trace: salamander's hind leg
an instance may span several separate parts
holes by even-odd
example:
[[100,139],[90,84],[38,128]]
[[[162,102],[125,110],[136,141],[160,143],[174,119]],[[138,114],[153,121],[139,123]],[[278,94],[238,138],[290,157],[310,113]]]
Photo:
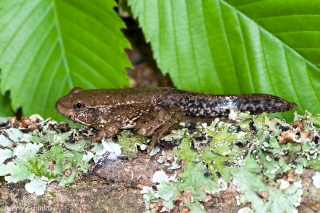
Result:
[[172,107],[168,108],[161,108],[151,113],[146,114],[140,118],[138,119],[136,124],[135,129],[138,134],[144,135],[149,137],[152,136],[152,139],[150,144],[147,149],[148,149],[148,153],[149,152],[154,148],[156,144],[164,134],[171,130],[172,127],[180,122],[183,113],[179,107]]

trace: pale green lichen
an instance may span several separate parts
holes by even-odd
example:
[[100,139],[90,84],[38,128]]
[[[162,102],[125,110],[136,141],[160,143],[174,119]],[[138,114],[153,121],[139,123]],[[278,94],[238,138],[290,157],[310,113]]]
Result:
[[[231,181],[239,188],[240,196],[236,198],[239,204],[250,202],[251,208],[240,209],[241,212],[297,212],[296,207],[301,203],[302,186],[300,182],[289,183],[281,178],[289,172],[302,173],[304,168],[309,167],[319,171],[320,158],[319,131],[317,127],[320,123],[320,116],[311,116],[307,111],[304,117],[295,113],[295,125],[290,125],[276,118],[271,121],[265,113],[258,115],[254,115],[232,111],[229,117],[233,122],[225,122],[215,119],[211,125],[201,124],[196,125],[197,131],[191,134],[185,128],[170,135],[170,141],[182,139],[179,147],[174,149],[173,153],[183,164],[183,172],[178,175],[176,182],[167,181],[159,183],[155,192],[142,190],[141,193],[147,193],[146,207],[150,202],[158,202],[168,209],[173,208],[173,202],[178,200],[195,212],[205,212],[203,205],[209,192],[213,194],[226,189],[227,183]],[[260,197],[259,192],[265,193],[267,198]],[[318,177],[314,175],[315,185],[319,182]],[[309,131],[308,137],[301,135]],[[156,196],[161,188],[161,196]],[[316,120],[316,124],[311,123]]]
[[[233,183],[238,186],[241,195],[238,199],[238,203],[241,204],[248,202],[252,203],[251,204],[251,208],[257,212],[296,212],[298,211],[294,208],[300,205],[301,200],[302,190],[302,186],[300,182],[296,182],[292,184],[292,185],[285,189],[279,189],[270,187],[266,183],[261,180],[261,175],[259,172],[259,164],[252,157],[248,157],[246,161],[246,166],[234,169],[232,173],[233,177]],[[262,190],[267,194],[268,198],[263,199],[259,194]]]
[[[274,212],[279,209],[283,212],[295,212],[300,202],[302,191],[301,182],[296,182],[283,184],[283,176],[289,173],[302,174],[305,167],[310,167],[316,170],[320,170],[320,152],[319,137],[320,116],[312,116],[308,112],[303,116],[295,114],[295,125],[288,124],[276,118],[271,121],[266,114],[254,115],[232,111],[229,118],[232,122],[225,122],[215,118],[211,125],[198,123],[194,132],[190,133],[187,128],[173,131],[163,139],[171,145],[180,145],[169,152],[163,152],[157,161],[171,171],[178,170],[178,175],[167,176],[162,170],[154,174],[154,181],[157,185],[156,190],[145,186],[141,191],[145,199],[147,210],[151,202],[158,202],[167,210],[174,208],[174,204],[178,201],[193,212],[205,212],[205,204],[208,200],[208,196],[222,191],[227,188],[228,183],[233,183],[238,187],[240,195],[236,198],[239,204],[250,202],[252,207],[239,210],[243,212],[263,211]],[[72,134],[74,139],[78,135],[75,129],[65,133],[60,133],[51,128],[57,124],[51,121],[43,121],[42,131],[37,130],[27,133],[22,133],[19,129],[11,128],[5,130],[7,137],[0,134],[0,176],[5,176],[5,181],[16,183],[22,180],[30,179],[25,187],[28,192],[40,195],[44,193],[45,186],[52,181],[58,181],[61,186],[68,185],[88,170],[90,160],[97,162],[103,157],[106,152],[111,152],[118,156],[123,153],[131,158],[136,158],[138,145],[142,150],[147,138],[133,134],[129,131],[123,131],[118,134],[119,145],[110,140],[95,143],[92,149],[86,151],[88,142],[81,139],[74,143],[67,142]],[[314,186],[319,187],[319,177],[318,172],[313,178]],[[267,199],[258,195],[261,191],[268,195]],[[154,212],[150,208],[147,212]]]
[[[18,128],[12,128],[1,130],[9,136],[1,135],[0,150],[1,155],[0,162],[0,176],[4,176],[5,180],[9,183],[16,183],[23,180],[31,180],[25,186],[26,190],[37,195],[41,195],[44,193],[47,184],[53,181],[58,181],[62,187],[74,182],[75,178],[80,176],[84,173],[88,171],[89,166],[88,162],[96,155],[93,154],[89,155],[84,151],[89,142],[81,140],[76,143],[72,143],[66,142],[73,131],[62,133],[57,132],[55,129],[51,129],[58,123],[47,120],[48,121],[41,121],[38,125],[42,126],[42,131],[36,130],[26,133],[21,132]],[[84,164],[83,158],[86,160]]]
[[315,188],[320,189],[320,173],[318,172],[317,171],[313,177],[312,176],[313,184],[315,187]]

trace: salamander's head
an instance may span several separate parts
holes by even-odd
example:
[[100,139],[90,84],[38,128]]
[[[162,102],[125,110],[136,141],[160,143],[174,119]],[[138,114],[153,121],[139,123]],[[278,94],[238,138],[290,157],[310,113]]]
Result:
[[82,102],[81,98],[77,97],[78,95],[76,94],[81,94],[81,93],[83,90],[81,88],[75,87],[65,96],[58,99],[55,105],[56,110],[62,115],[68,119],[72,121],[81,123],[83,122],[78,121],[78,119],[79,115],[83,114],[85,109],[85,105]]
[[105,106],[102,113],[101,108],[94,100],[99,97],[96,97],[100,90],[84,90],[78,87],[75,87],[65,96],[58,99],[55,105],[56,110],[62,115],[71,121],[79,123],[90,126],[96,126],[101,123],[103,119],[101,119],[101,113],[107,114],[107,109]]

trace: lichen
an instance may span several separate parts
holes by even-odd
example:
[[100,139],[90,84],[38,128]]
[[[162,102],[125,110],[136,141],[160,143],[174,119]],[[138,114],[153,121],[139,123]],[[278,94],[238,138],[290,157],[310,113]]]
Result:
[[118,142],[121,147],[122,153],[127,156],[131,159],[133,159],[137,157],[137,156],[138,151],[137,146],[143,145],[142,144],[147,141],[147,138],[143,136],[134,134],[131,132],[127,130],[124,130],[117,135]]
[[62,133],[58,127],[58,123],[50,120],[43,120],[39,118],[36,124],[38,128],[34,129],[13,127],[6,126],[1,128],[0,153],[1,153],[0,164],[0,176],[4,176],[5,180],[9,183],[16,183],[25,180],[31,180],[25,186],[26,190],[37,195],[43,195],[46,188],[46,185],[53,181],[58,181],[60,186],[66,186],[73,182],[84,173],[88,171],[89,166],[88,162],[97,155],[92,153],[88,156],[86,149],[88,145],[88,141],[82,140],[76,142],[68,141],[75,130]]
[[[169,210],[173,208],[173,202],[186,206],[191,210],[196,208],[198,212],[205,212],[203,204],[213,194],[226,189],[227,183],[232,183],[238,187],[240,194],[237,198],[238,205],[248,202],[252,205],[240,210],[244,212],[295,212],[301,201],[302,185],[299,181],[288,181],[286,175],[301,174],[304,168],[309,167],[319,171],[320,154],[319,133],[320,116],[312,116],[308,112],[303,116],[296,114],[293,124],[288,124],[277,118],[270,120],[265,113],[258,115],[253,115],[232,111],[229,117],[230,122],[226,122],[216,119],[209,125],[198,123],[195,132],[190,133],[185,129],[179,130],[174,139],[179,140],[179,135],[184,135],[179,146],[174,149],[173,153],[181,163],[183,171],[176,177],[176,181],[167,181],[158,183],[157,190],[153,193],[149,190],[141,190],[143,194],[147,193],[149,198],[145,200],[147,207],[151,203],[157,203],[156,208],[150,210],[160,209],[161,205]],[[314,176],[315,185],[318,185],[318,176]],[[160,188],[162,196],[156,196]]]
[[[302,189],[302,183],[288,178],[294,175],[302,174],[305,167],[320,171],[320,148],[319,137],[320,116],[313,116],[307,112],[302,116],[295,113],[294,123],[290,124],[277,118],[270,120],[266,114],[254,115],[232,111],[229,117],[229,121],[223,121],[217,118],[209,125],[200,122],[192,130],[187,122],[182,124],[184,128],[173,131],[162,139],[161,143],[167,143],[171,146],[176,145],[172,150],[163,151],[158,155],[159,171],[154,174],[153,180],[156,185],[156,189],[145,186],[141,191],[145,200],[147,212],[153,212],[157,210],[170,211],[178,204],[189,211],[194,212],[206,212],[205,205],[208,201],[214,206],[213,195],[227,189],[228,185],[233,184],[238,187],[239,194],[236,198],[238,204],[251,203],[250,207],[241,208],[238,212],[252,212],[256,211],[273,212],[294,212],[301,201]],[[74,182],[76,178],[87,172],[91,160],[99,164],[99,160],[105,158],[112,160],[122,154],[127,155],[131,159],[137,157],[138,147],[142,150],[147,138],[135,134],[126,130],[122,131],[117,135],[117,139],[108,139],[94,145],[92,149],[88,149],[88,141],[82,139],[83,132],[90,133],[91,130],[71,128],[64,124],[59,124],[55,121],[39,119],[36,123],[37,128],[27,129],[6,126],[1,129],[0,142],[0,176],[4,176],[5,181],[15,183],[25,180],[29,180],[25,186],[26,190],[37,195],[43,194],[47,184],[53,181],[58,181],[61,186],[66,186]],[[314,187],[319,187],[319,172],[313,178]]]

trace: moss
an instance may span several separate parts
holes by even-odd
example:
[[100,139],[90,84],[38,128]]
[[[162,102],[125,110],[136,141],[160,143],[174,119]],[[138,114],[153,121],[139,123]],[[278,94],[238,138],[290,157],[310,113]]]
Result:
[[133,134],[129,131],[128,130],[124,130],[117,135],[119,145],[121,146],[122,154],[127,156],[132,159],[137,157],[138,150],[137,147],[143,144],[148,140],[146,137],[139,135]]

